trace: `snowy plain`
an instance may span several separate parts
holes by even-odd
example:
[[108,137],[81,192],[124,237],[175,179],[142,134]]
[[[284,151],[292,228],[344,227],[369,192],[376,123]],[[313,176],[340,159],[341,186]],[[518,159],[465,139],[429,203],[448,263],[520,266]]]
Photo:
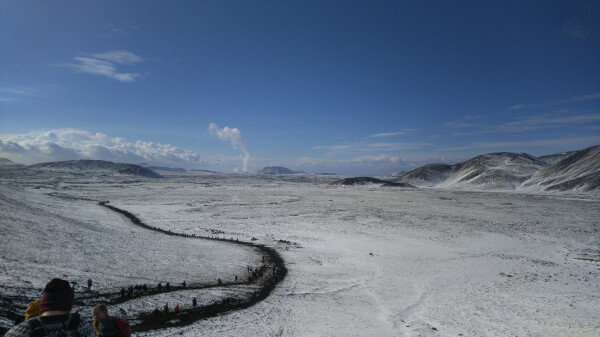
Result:
[[[144,332],[142,336],[600,336],[600,197],[596,194],[533,194],[495,191],[456,191],[444,189],[411,189],[373,185],[359,186],[331,185],[333,177],[224,175],[195,172],[170,175],[162,179],[122,177],[96,177],[51,173],[43,177],[0,176],[0,291],[6,297],[19,295],[34,300],[49,279],[56,276],[83,283],[90,277],[96,290],[111,291],[136,283],[210,283],[219,278],[230,280],[236,275],[243,275],[248,265],[259,265],[261,256],[253,249],[224,243],[171,237],[132,226],[127,219],[98,205],[102,199],[139,217],[145,224],[180,233],[255,241],[276,248],[285,261],[289,273],[268,298],[250,308],[203,320],[189,326]],[[199,302],[249,291],[242,286],[184,292],[125,303],[109,309],[116,313],[185,303],[196,296]],[[83,315],[89,315],[90,307],[76,307]],[[10,320],[3,318],[0,324],[10,326]]]

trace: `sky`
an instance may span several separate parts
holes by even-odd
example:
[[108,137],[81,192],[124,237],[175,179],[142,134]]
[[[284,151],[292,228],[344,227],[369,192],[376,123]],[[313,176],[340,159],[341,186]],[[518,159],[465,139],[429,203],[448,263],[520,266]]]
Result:
[[491,152],[523,152],[538,156],[586,148],[600,143],[600,1],[103,1],[50,1],[4,0],[0,2],[0,156],[22,164],[62,160],[93,159],[230,172],[252,172],[266,166],[282,166],[311,173],[386,174],[412,169],[432,162],[455,163]]

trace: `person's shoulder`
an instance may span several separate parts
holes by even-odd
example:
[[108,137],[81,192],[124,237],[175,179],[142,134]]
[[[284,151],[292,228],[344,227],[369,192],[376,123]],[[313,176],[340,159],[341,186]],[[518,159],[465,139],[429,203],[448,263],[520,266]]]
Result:
[[5,337],[11,337],[30,336],[31,332],[31,328],[28,322],[34,319],[38,319],[35,317],[28,320],[27,320],[16,325],[7,332],[4,336]]
[[92,326],[88,321],[84,319],[80,319],[79,325],[78,326],[77,331],[81,337],[96,337],[96,335],[94,331],[93,330]]

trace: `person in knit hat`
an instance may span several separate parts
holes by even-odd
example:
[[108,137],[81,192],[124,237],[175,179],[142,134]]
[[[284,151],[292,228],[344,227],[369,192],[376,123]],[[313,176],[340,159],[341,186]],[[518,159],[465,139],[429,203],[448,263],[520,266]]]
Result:
[[68,281],[57,278],[53,278],[50,282],[47,283],[39,306],[41,313],[51,311],[57,311],[70,312],[74,303],[74,293]]
[[39,316],[33,317],[13,327],[6,333],[5,337],[27,337],[40,334],[45,335],[61,334],[67,331],[77,331],[77,334],[82,337],[95,337],[91,324],[80,318],[79,314],[75,313],[70,313],[73,307],[74,301],[74,293],[68,281],[63,280],[59,278],[54,278],[46,284],[43,295],[39,303]]
[[131,330],[129,322],[126,320],[109,315],[107,307],[105,303],[99,303],[93,307],[92,311],[94,318],[92,325],[97,336],[102,337],[131,337]]

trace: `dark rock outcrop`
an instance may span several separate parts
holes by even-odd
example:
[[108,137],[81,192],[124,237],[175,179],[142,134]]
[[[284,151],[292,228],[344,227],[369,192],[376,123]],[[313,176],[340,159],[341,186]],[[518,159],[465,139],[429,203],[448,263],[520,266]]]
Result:
[[349,186],[357,185],[378,184],[382,186],[391,187],[401,187],[416,188],[409,184],[400,182],[396,182],[378,179],[377,178],[361,176],[362,177],[355,177],[345,178],[331,184]]

